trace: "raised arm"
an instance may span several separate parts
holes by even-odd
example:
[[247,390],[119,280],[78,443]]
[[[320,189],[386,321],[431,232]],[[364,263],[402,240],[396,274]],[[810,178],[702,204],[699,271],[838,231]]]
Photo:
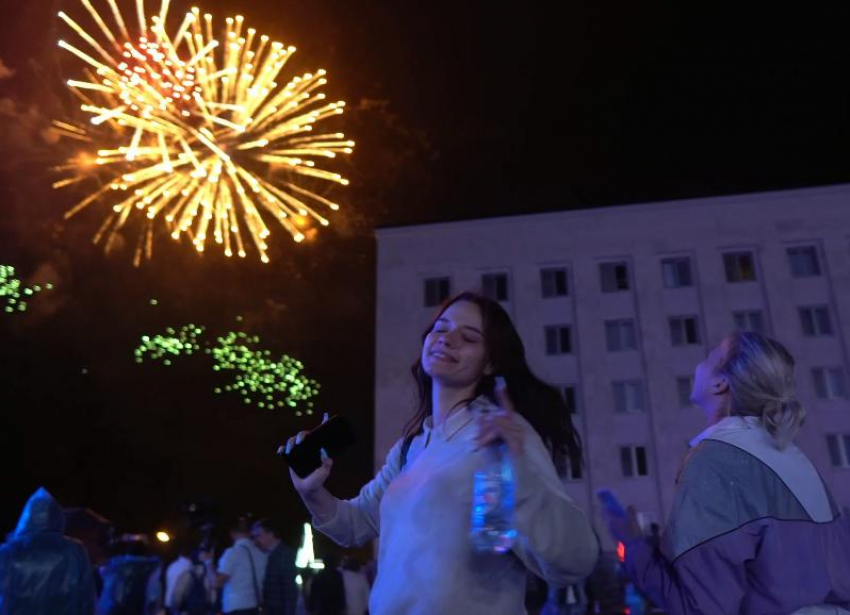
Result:
[[324,486],[333,464],[331,459],[325,459],[322,466],[303,480],[291,472],[293,484],[313,518],[313,526],[343,547],[353,547],[362,545],[378,536],[380,527],[379,512],[380,502],[389,484],[400,471],[401,440],[389,452],[385,464],[372,481],[365,485],[354,499],[341,500],[333,496]]

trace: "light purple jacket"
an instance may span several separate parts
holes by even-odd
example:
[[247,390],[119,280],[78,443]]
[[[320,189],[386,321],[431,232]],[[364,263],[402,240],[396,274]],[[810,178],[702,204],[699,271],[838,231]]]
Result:
[[806,456],[793,443],[780,450],[756,417],[727,417],[698,436],[678,480],[675,502],[658,552],[643,541],[633,541],[626,544],[626,570],[643,592],[671,615],[699,614],[712,615],[788,615],[794,613],[850,613],[850,602],[850,520],[842,516],[817,471]]

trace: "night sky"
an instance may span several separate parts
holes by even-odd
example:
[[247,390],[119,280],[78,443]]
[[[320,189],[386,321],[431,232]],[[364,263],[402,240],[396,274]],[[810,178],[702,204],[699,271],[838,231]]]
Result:
[[[49,144],[41,135],[51,119],[74,111],[63,83],[72,64],[54,44],[62,32],[55,12],[82,13],[78,0],[1,1],[0,41],[0,263],[15,265],[26,281],[52,281],[57,288],[36,298],[25,315],[0,315],[0,447],[3,451],[0,530],[10,530],[27,495],[43,484],[67,506],[89,506],[114,521],[121,531],[147,531],[174,523],[182,503],[200,497],[217,503],[223,521],[240,511],[279,515],[293,523],[306,517],[274,452],[277,443],[316,420],[244,405],[237,397],[213,395],[217,381],[204,358],[179,359],[173,366],[134,363],[133,352],[140,335],[191,322],[220,334],[237,327],[262,337],[265,348],[302,359],[306,373],[324,385],[316,409],[349,415],[357,426],[360,448],[337,465],[329,487],[340,495],[352,495],[372,474],[372,441],[375,227],[850,182],[850,12],[846,3],[523,3],[350,0],[206,0],[198,5],[217,16],[244,14],[247,24],[297,47],[295,69],[328,69],[328,96],[349,101],[341,127],[359,144],[344,172],[353,184],[333,194],[345,207],[316,240],[298,247],[278,232],[271,241],[271,264],[227,260],[211,252],[201,258],[185,246],[157,242],[153,260],[137,269],[131,265],[134,236],[108,257],[90,241],[101,220],[97,208],[67,223],[61,216],[86,190],[52,191],[50,168],[75,151],[70,143]],[[188,6],[175,0],[172,13]]]

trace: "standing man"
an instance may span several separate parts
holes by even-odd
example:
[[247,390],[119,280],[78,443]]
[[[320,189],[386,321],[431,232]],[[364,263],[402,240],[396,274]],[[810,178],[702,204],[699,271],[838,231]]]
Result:
[[316,576],[312,582],[307,602],[308,609],[314,615],[345,615],[346,611],[345,590],[343,578],[338,566],[339,560],[334,552],[328,551],[323,558],[325,566]]
[[0,613],[22,615],[92,615],[95,607],[95,586],[93,572],[85,548],[77,541],[63,536],[65,518],[60,506],[45,489],[39,488],[26,504],[16,530],[5,545],[0,546]]
[[262,602],[262,589],[268,557],[250,540],[250,519],[243,517],[237,520],[230,533],[234,544],[224,552],[219,562],[217,572],[212,570],[212,561],[207,562],[216,587],[223,588],[222,601],[223,613],[230,615],[257,615]]
[[281,541],[279,531],[270,519],[262,519],[254,524],[252,531],[252,537],[258,547],[269,555],[263,587],[263,604],[265,612],[269,615],[295,615],[298,592],[295,580],[296,575],[295,564],[295,552]]
[[178,580],[183,573],[192,568],[191,549],[188,542],[184,541],[180,544],[178,558],[169,565],[166,570],[166,577],[165,604],[168,614],[173,615],[177,613],[177,606],[173,600],[174,594],[174,590]]

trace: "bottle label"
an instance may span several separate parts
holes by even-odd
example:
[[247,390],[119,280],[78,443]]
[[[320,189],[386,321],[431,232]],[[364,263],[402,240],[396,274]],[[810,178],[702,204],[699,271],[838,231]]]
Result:
[[502,488],[500,476],[484,472],[478,472],[475,477],[475,483],[474,504],[476,509],[476,513],[480,515],[485,515],[495,511],[499,508],[501,500],[501,495]]

